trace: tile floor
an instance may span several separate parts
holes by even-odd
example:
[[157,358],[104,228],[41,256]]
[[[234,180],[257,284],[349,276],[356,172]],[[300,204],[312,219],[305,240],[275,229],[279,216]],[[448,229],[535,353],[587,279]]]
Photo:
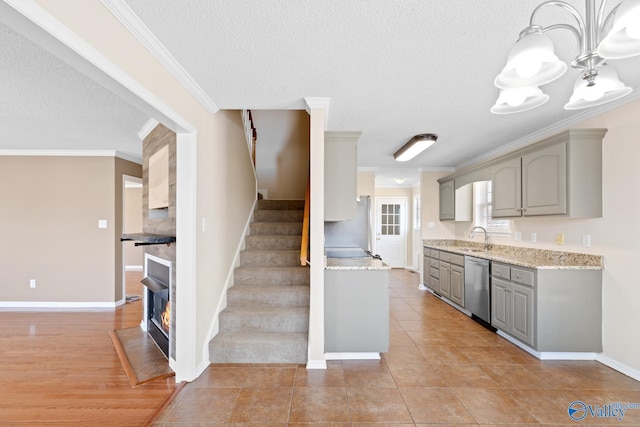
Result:
[[[372,427],[429,426],[513,426],[640,425],[640,383],[596,362],[539,361],[430,294],[417,290],[419,275],[403,270],[393,270],[390,276],[391,346],[381,361],[329,361],[327,370],[307,370],[302,365],[212,365],[200,378],[189,384],[156,421],[155,426],[210,426],[325,427],[368,426]],[[619,402],[639,404],[637,409],[628,409],[622,419],[592,416],[588,410],[578,411],[575,415],[586,415],[582,421],[574,421],[568,414],[568,406],[575,401],[581,401],[594,408]]]

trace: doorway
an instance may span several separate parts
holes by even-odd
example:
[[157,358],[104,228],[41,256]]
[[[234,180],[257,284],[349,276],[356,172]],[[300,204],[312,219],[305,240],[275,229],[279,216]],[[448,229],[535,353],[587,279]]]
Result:
[[407,220],[407,201],[406,197],[378,197],[376,200],[376,244],[375,252],[381,256],[384,262],[394,268],[405,268],[406,264]]
[[[123,211],[122,234],[139,233],[143,232],[143,190],[142,179],[140,178],[127,175],[123,175],[123,202],[122,200]],[[124,241],[122,253],[123,260],[122,264],[123,268],[123,293],[128,301],[133,300],[142,295],[142,284],[139,282],[142,277],[144,251],[142,246],[135,246],[133,241]]]

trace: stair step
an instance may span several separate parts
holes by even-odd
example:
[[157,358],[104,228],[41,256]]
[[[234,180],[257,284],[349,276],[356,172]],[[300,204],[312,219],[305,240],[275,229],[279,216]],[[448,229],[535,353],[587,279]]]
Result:
[[262,210],[304,210],[305,200],[282,200],[264,199],[262,200],[258,200],[257,209]]
[[303,222],[304,211],[302,210],[255,210],[254,213],[254,222]]
[[304,332],[308,331],[309,314],[309,307],[235,307],[229,306],[220,313],[219,322],[221,331],[237,331],[241,330],[259,332]]
[[303,285],[235,285],[228,289],[227,296],[228,306],[250,306],[259,307],[263,306],[274,307],[309,307],[309,286]]
[[279,235],[300,236],[302,233],[302,223],[294,222],[252,222],[250,225],[250,235],[267,235],[272,236]]
[[298,266],[296,267],[239,267],[234,270],[234,285],[240,285],[308,285],[310,284],[310,273],[309,268]]
[[240,253],[240,265],[245,267],[274,266],[272,267],[283,266],[295,266],[300,265],[300,251],[298,250],[279,251],[275,250],[266,251],[252,250],[245,250]]
[[307,361],[307,345],[308,333],[280,333],[246,332],[235,331],[237,332],[221,332],[213,338],[209,345],[211,363],[292,363],[301,364]]
[[245,238],[246,250],[299,250],[301,245],[301,236],[273,236],[251,235]]

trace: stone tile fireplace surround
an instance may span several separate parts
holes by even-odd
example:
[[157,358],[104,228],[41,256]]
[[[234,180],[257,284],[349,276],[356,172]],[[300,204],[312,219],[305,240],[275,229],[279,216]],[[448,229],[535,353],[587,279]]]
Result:
[[[159,123],[143,141],[143,232],[153,234],[169,236],[176,236],[176,134]],[[167,207],[156,209],[149,209],[149,170],[150,158],[159,151],[167,146],[169,147],[168,160],[167,182],[169,195]],[[171,265],[170,274],[171,284],[169,298],[173,309],[176,303],[176,286],[180,286],[176,282],[176,269],[180,267],[176,265],[176,246],[179,242],[168,244],[161,244],[145,246],[145,261],[149,256],[166,261]],[[170,319],[169,358],[175,360],[175,310],[171,309]]]

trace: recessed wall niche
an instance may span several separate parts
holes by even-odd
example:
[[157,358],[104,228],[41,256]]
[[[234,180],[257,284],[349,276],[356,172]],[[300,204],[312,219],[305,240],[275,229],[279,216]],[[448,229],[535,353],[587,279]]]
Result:
[[152,218],[164,218],[168,217],[169,198],[169,147],[165,146],[149,157],[149,169],[148,173],[149,185],[149,216]]

